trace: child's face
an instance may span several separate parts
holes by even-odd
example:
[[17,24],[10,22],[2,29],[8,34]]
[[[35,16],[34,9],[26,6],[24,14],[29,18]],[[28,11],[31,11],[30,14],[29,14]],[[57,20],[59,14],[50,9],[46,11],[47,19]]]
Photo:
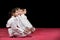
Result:
[[14,14],[14,16],[18,16],[19,15],[17,10]]
[[24,11],[20,9],[18,11],[19,15],[25,14],[24,13]]
[[18,9],[19,16],[20,15],[27,13],[26,12],[26,10]]

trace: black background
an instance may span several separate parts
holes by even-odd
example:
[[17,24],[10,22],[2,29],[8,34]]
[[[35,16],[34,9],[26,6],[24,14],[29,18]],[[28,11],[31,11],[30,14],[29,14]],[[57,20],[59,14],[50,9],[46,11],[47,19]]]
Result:
[[3,27],[1,28],[6,27],[6,23],[9,17],[7,16],[9,15],[8,12],[12,9],[16,7],[26,8],[28,12],[26,13],[28,14],[26,14],[29,20],[32,24],[32,25],[36,27],[40,27],[41,29],[41,27],[46,28],[46,27],[50,28],[55,27],[60,27],[60,16],[58,11],[60,10],[58,10],[59,8],[58,9],[59,5],[57,4],[60,4],[54,1],[43,1],[33,0],[35,1],[29,0],[19,0],[21,1],[17,0],[18,1],[13,0],[9,0],[5,1],[7,0],[3,0],[1,1],[0,2],[0,27]]

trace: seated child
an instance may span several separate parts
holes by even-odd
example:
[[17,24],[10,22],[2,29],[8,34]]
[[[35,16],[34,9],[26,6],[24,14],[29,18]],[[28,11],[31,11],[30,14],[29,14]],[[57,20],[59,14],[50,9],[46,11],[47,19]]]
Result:
[[26,32],[24,31],[22,27],[20,27],[19,22],[17,19],[17,17],[19,14],[18,13],[18,9],[16,8],[12,10],[11,13],[11,17],[7,22],[6,26],[8,29],[9,36],[12,37],[17,36],[17,35],[21,37],[27,36]]
[[25,27],[27,32],[29,31],[30,32],[34,32],[35,30],[35,29],[32,25],[27,18],[26,14],[25,16],[26,12],[26,9],[18,9],[19,16],[18,17],[19,21],[21,21],[24,26]]

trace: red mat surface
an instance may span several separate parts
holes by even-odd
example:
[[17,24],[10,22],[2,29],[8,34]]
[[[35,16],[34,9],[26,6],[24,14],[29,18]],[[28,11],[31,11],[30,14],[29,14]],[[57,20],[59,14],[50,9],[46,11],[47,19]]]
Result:
[[60,28],[36,28],[36,31],[29,36],[31,37],[19,38],[9,38],[8,33],[6,28],[0,28],[0,40],[60,40]]

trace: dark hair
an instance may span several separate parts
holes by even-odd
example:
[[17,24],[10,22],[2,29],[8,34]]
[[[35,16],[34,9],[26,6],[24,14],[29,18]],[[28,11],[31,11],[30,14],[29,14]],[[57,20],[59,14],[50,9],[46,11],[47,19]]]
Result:
[[10,18],[13,14],[14,12],[15,14],[16,10],[20,9],[24,11],[25,8],[17,7],[13,8],[10,12],[9,10],[9,13],[8,17]]
[[13,14],[13,13],[17,12],[15,11],[21,8],[13,8],[9,13],[10,16],[14,15]]

